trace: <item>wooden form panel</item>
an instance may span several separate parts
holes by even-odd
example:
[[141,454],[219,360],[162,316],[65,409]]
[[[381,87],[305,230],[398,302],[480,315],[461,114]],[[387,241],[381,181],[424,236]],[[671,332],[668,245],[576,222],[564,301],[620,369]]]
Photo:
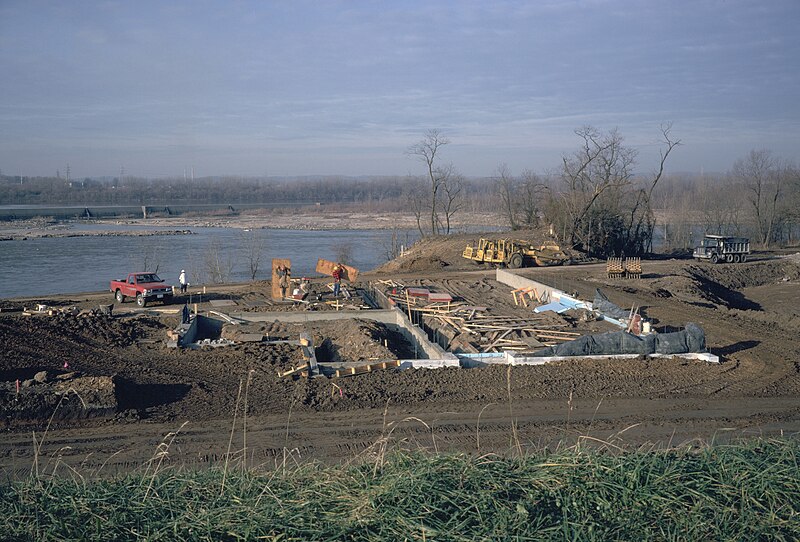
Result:
[[[316,272],[322,274],[330,276],[332,275],[336,262],[326,260],[320,258],[317,263]],[[342,278],[351,282],[355,282],[357,279],[359,271],[358,269],[347,265],[340,264],[343,268]]]
[[[280,286],[279,283],[279,279],[277,272],[278,267],[284,266],[291,270],[291,259],[272,258],[272,270],[271,291],[273,299],[282,299]],[[291,290],[291,285],[288,289]]]

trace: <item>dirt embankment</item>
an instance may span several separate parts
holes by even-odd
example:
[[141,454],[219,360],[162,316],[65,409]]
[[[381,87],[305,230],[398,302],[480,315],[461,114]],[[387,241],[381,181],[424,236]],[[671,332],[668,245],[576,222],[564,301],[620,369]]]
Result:
[[[446,271],[458,271],[490,269],[490,265],[467,259],[462,256],[464,249],[468,246],[476,246],[480,238],[484,238],[492,240],[501,239],[518,239],[535,246],[554,242],[553,238],[544,230],[520,230],[512,232],[490,232],[431,237],[423,239],[415,244],[403,255],[391,261],[376,269],[377,273],[389,274],[394,273],[417,273],[422,274]],[[561,247],[573,263],[585,260],[582,255],[574,251]]]

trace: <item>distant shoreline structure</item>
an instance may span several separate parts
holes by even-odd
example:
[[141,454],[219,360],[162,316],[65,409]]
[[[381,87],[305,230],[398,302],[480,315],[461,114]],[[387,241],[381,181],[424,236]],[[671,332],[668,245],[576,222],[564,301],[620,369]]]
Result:
[[113,218],[138,218],[178,216],[188,213],[219,214],[235,213],[242,210],[286,208],[284,207],[301,207],[319,205],[315,202],[276,202],[274,203],[240,204],[221,203],[217,204],[178,204],[126,205],[74,205],[64,206],[31,204],[27,205],[0,205],[0,221],[22,220],[40,217],[51,217],[57,219],[90,219]]

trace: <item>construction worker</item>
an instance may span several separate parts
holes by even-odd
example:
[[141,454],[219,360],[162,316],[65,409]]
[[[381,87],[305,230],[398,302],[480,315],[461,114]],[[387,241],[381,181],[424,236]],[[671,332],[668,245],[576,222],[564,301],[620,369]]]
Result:
[[290,268],[283,266],[279,266],[276,272],[279,278],[279,284],[281,292],[281,296],[284,298],[287,297],[287,293],[289,285],[290,279]]
[[336,264],[333,269],[332,274],[334,281],[334,288],[333,292],[335,297],[338,297],[339,295],[341,284],[341,278],[343,273],[343,269],[340,264]]
[[185,270],[181,270],[179,277],[180,289],[180,293],[185,293],[188,285],[186,277]]

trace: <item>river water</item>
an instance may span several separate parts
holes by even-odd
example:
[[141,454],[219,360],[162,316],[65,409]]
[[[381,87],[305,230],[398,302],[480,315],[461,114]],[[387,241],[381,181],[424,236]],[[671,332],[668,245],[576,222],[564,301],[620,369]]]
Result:
[[[238,229],[192,227],[187,235],[99,236],[48,238],[0,242],[0,298],[22,297],[107,290],[110,279],[123,277],[134,271],[156,271],[169,284],[177,285],[180,270],[185,268],[190,284],[209,283],[210,275],[209,254],[217,255],[228,282],[249,281],[252,239],[261,247],[261,257],[256,279],[270,279],[272,258],[291,258],[293,276],[315,275],[316,259],[338,260],[340,255],[348,250],[352,256],[347,263],[364,271],[372,269],[387,261],[387,250],[391,243],[392,230],[320,230],[259,229],[248,231]],[[401,243],[412,243],[418,238],[414,231],[401,231],[397,233]],[[102,225],[94,229],[113,230],[114,226]],[[90,226],[75,227],[78,231],[94,228]],[[141,227],[147,230],[159,230],[155,227]],[[136,229],[125,225],[126,230]]]

